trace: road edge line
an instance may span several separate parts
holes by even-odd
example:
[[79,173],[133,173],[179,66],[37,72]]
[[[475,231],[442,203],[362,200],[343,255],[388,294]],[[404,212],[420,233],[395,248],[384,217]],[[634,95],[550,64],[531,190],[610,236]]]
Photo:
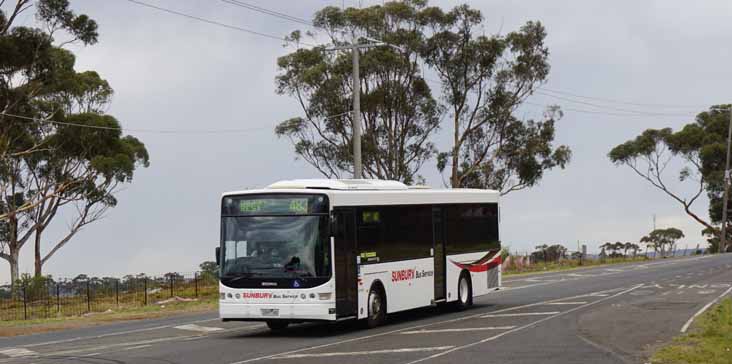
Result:
[[732,292],[732,287],[729,288],[719,296],[707,304],[698,311],[691,317],[686,322],[682,327],[680,331],[682,333],[686,333],[688,329],[693,322],[697,317],[701,315],[708,310],[708,309],[722,298],[731,292]]

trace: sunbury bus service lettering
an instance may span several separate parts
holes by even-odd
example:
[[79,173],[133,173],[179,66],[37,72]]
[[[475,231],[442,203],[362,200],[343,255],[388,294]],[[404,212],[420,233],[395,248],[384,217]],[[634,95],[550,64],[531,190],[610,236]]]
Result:
[[418,271],[415,269],[405,269],[403,270],[392,271],[392,282],[404,281],[422,278],[425,277],[429,277],[434,275],[434,271],[424,271],[426,270]]
[[243,298],[248,299],[246,298],[253,299],[268,299],[272,298],[272,293],[266,292],[244,292],[242,295]]

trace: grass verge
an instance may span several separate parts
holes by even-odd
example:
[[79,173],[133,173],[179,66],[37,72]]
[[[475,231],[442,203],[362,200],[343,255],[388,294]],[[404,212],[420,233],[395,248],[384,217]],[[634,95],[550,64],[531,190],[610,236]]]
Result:
[[582,266],[578,259],[567,259],[559,262],[535,263],[529,266],[524,266],[520,267],[512,266],[503,269],[502,273],[506,276],[513,276],[525,274],[571,270],[602,266],[637,262],[648,261],[651,259],[644,257],[638,257],[634,258],[608,258],[603,260],[595,259],[587,259],[582,261]]
[[716,306],[698,318],[689,333],[676,338],[673,342],[657,351],[651,358],[651,364],[727,364],[732,363],[732,299],[726,299]]
[[214,311],[218,306],[218,296],[213,296],[194,301],[183,302],[179,301],[135,307],[127,307],[115,310],[91,313],[80,316],[71,316],[43,319],[0,321],[0,337],[24,335],[56,331],[68,329],[87,327],[122,321],[140,320],[192,313]]

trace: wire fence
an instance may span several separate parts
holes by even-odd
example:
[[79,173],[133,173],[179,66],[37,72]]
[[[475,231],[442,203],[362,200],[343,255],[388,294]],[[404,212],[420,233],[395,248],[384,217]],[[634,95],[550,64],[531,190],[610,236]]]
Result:
[[158,277],[137,276],[121,278],[76,278],[72,280],[55,280],[51,278],[34,279],[5,288],[4,297],[0,297],[0,321],[45,319],[59,317],[78,316],[98,312],[113,311],[162,303],[169,299],[186,301],[194,299],[214,296],[218,294],[218,278],[213,274],[202,272],[185,273],[171,273]]

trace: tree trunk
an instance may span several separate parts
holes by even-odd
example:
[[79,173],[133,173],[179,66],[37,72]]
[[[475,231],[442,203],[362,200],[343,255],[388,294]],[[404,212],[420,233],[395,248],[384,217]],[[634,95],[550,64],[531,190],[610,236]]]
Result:
[[43,229],[39,227],[36,230],[35,234],[34,255],[34,268],[35,274],[34,274],[36,278],[42,277],[42,269],[41,246],[41,240]]
[[19,250],[14,250],[9,253],[10,256],[8,261],[10,265],[11,287],[11,294],[14,298],[18,292],[17,291],[16,284],[19,279],[19,267],[18,263],[19,257]]

